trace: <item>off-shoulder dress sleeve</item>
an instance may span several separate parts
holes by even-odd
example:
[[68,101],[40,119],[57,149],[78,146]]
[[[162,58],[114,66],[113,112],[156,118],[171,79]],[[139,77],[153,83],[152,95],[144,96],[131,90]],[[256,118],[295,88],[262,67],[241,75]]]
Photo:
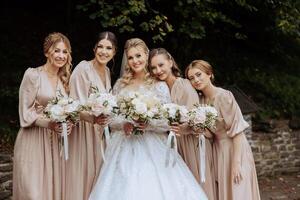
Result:
[[228,136],[233,137],[237,134],[238,134],[244,131],[249,125],[244,119],[240,109],[233,95],[230,91],[225,90],[218,96],[217,101],[217,105],[219,109],[221,116],[223,119],[225,123],[225,127],[227,131]]

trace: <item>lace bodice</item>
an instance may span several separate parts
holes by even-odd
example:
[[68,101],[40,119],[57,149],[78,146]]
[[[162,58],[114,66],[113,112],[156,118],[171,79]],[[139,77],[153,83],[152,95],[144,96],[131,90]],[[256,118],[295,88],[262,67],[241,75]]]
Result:
[[170,93],[168,87],[165,82],[160,81],[155,83],[151,85],[141,85],[138,87],[131,87],[131,85],[130,85],[123,87],[119,79],[114,86],[113,89],[113,94],[117,96],[119,95],[126,96],[126,94],[130,92],[151,93],[161,100],[162,105],[163,104],[172,102],[171,101]]
[[[131,87],[131,85],[123,87],[122,86],[120,82],[120,80],[118,80],[114,86],[113,89],[113,94],[117,96],[122,95],[120,96],[124,96],[128,95],[133,92],[147,93],[157,97],[160,101],[163,104],[172,102],[171,101],[171,99],[168,87],[165,82],[155,82],[154,84],[150,85],[142,85],[138,87]],[[169,128],[166,120],[153,120],[148,126],[146,130],[147,131],[166,132]],[[126,120],[124,118],[120,116],[116,116],[111,123],[110,126],[113,131],[119,131],[123,129],[123,124]]]

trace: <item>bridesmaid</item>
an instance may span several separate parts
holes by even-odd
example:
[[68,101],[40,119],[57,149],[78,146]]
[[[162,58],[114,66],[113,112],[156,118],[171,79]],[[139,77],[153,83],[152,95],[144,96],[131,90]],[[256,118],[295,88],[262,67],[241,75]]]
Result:
[[218,185],[218,200],[238,200],[242,199],[247,200],[259,200],[260,197],[254,160],[250,146],[243,131],[250,125],[243,119],[241,111],[234,97],[231,92],[222,88],[214,86],[212,83],[213,77],[213,70],[211,66],[208,62],[201,60],[195,60],[187,67],[185,75],[190,81],[194,88],[202,92],[202,100],[207,103],[212,103],[217,110],[220,116],[218,117],[216,130],[214,130],[215,141],[213,147],[213,154],[215,162],[216,172],[216,178]]
[[[13,200],[62,200],[64,187],[64,158],[59,156],[59,144],[60,134],[62,130],[61,124],[51,121],[43,116],[43,111],[49,100],[54,99],[59,92],[67,96],[71,62],[71,48],[70,43],[67,37],[60,33],[51,33],[45,38],[44,45],[44,54],[47,59],[45,64],[36,68],[28,68],[25,73],[19,91],[19,103],[20,129],[15,143],[14,152],[13,181]],[[68,133],[71,133],[72,124],[68,122]]]
[[[98,176],[102,164],[101,149],[100,144],[103,130],[103,126],[107,124],[108,119],[103,116],[95,117],[85,112],[81,112],[81,121],[69,137],[70,158],[67,167],[67,184],[66,199],[79,200],[87,199]],[[85,103],[91,91],[91,87],[97,88],[101,92],[110,92],[111,88],[111,82],[110,71],[107,66],[108,62],[112,60],[116,52],[117,42],[116,36],[110,32],[102,32],[98,35],[98,39],[94,47],[94,58],[89,61],[84,60],[79,63],[74,70],[71,76],[70,83],[70,95],[72,98],[80,100],[81,103]],[[96,124],[101,126],[93,126]]]
[[[199,99],[197,93],[188,80],[180,77],[180,71],[174,59],[171,55],[166,49],[162,48],[158,48],[152,50],[149,55],[149,65],[151,74],[158,79],[166,82],[169,88],[171,95],[172,102],[181,105],[187,106],[188,108],[192,108],[195,104],[199,103]],[[190,129],[186,128],[182,129],[181,127],[181,135],[178,139],[178,144],[179,152],[190,169],[208,196],[209,200],[213,200],[216,199],[215,187],[213,170],[212,147],[211,142],[206,138],[206,159],[205,182],[200,182],[201,179],[199,171],[199,160],[198,139],[196,135]],[[206,136],[211,137],[211,134]]]

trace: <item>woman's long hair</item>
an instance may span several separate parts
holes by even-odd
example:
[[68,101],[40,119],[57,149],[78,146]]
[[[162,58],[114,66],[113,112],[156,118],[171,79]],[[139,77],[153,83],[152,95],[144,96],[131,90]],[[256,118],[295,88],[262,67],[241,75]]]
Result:
[[164,55],[166,59],[171,60],[173,64],[171,68],[172,72],[172,74],[176,77],[181,77],[181,71],[178,66],[171,54],[165,49],[163,48],[155,48],[157,49],[152,49],[149,54],[149,58],[148,63],[149,61],[148,70],[149,70],[151,75],[154,76],[154,75],[151,69],[151,61],[154,56],[160,55]]
[[[133,38],[126,41],[124,49],[125,55],[127,59],[127,55],[129,49],[139,47],[143,50],[147,57],[149,56],[149,50],[147,46],[144,41],[138,38]],[[124,73],[121,78],[120,80],[122,85],[125,86],[131,83],[132,79],[133,79],[134,73],[130,67],[129,68],[128,63],[126,59]],[[147,84],[152,84],[154,81],[149,72],[148,69],[147,65],[148,65],[147,59],[146,61],[146,65],[144,69],[145,71],[145,80]]]
[[66,92],[69,92],[69,81],[71,73],[72,60],[71,51],[71,47],[69,39],[64,35],[63,34],[58,32],[55,32],[50,34],[45,38],[43,46],[43,50],[45,55],[48,54],[52,54],[57,43],[62,42],[64,43],[67,49],[67,61],[65,65],[59,69],[58,74],[58,76],[61,81]]

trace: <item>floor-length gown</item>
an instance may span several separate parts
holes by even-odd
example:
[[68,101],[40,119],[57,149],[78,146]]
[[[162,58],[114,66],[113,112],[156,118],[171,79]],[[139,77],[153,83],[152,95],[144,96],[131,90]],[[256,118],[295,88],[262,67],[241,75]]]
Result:
[[216,173],[216,177],[218,184],[218,200],[260,200],[259,190],[254,160],[251,148],[244,134],[242,135],[241,154],[241,170],[242,180],[240,184],[234,184],[231,174],[234,150],[233,147],[233,137],[242,133],[249,125],[243,118],[241,111],[234,97],[230,91],[221,88],[217,88],[217,92],[214,98],[213,103],[219,114],[216,126],[215,134],[215,138],[213,146],[213,156],[215,160]]
[[[188,132],[188,130],[177,138],[179,152],[183,159],[186,163],[192,172],[195,177],[201,185],[207,196],[209,200],[216,200],[216,190],[214,170],[213,163],[212,148],[212,144],[209,138],[205,138],[205,147],[206,151],[205,156],[205,182],[201,182],[201,176],[199,172],[200,165],[199,146],[199,139],[194,135]],[[197,93],[190,83],[189,80],[181,78],[177,78],[173,85],[171,89],[171,98],[173,103],[180,105],[186,106],[191,109],[195,104],[199,103],[199,97]]]
[[[93,124],[93,117],[87,113],[84,113],[84,120],[80,121],[69,136],[69,159],[66,167],[67,175],[66,180],[67,182],[66,199],[71,200],[87,200],[92,188],[96,181],[102,165],[101,148],[100,144],[103,131],[101,127]],[[104,84],[93,65],[91,61],[82,61],[77,65],[72,74],[70,80],[70,96],[75,99],[79,100],[81,103],[85,103],[91,91],[91,87],[96,88],[101,92],[105,93],[111,91],[110,74],[109,70],[106,66],[105,83]]]
[[63,200],[64,182],[64,158],[60,156],[60,146],[59,144],[60,136],[56,133],[47,128],[49,120],[43,117],[43,111],[49,100],[53,99],[56,95],[57,89],[65,95],[66,94],[61,83],[59,81],[56,89],[53,88],[47,74],[42,67],[30,68],[26,70],[19,91],[19,109],[20,123],[21,127],[16,140],[14,150],[13,181],[13,200]]
[[[165,164],[166,158],[166,153],[168,149],[166,144],[167,136],[166,132],[167,128],[167,122],[158,121],[155,123],[150,123],[145,131],[143,135],[136,135],[126,136],[123,131],[122,124],[124,121],[120,118],[116,118],[111,125],[112,133],[111,141],[107,145],[105,156],[106,160],[101,170],[101,172],[96,184],[92,191],[89,200],[184,200],[206,200],[207,198],[201,187],[196,180],[182,159],[179,154],[175,153],[176,162],[175,166]],[[118,87],[118,82],[115,91],[120,95],[125,95],[132,91],[149,92],[161,99],[162,103],[168,103],[171,101],[167,85],[163,82],[154,83],[153,85],[145,85],[138,88],[134,88],[129,85],[123,88]]]

